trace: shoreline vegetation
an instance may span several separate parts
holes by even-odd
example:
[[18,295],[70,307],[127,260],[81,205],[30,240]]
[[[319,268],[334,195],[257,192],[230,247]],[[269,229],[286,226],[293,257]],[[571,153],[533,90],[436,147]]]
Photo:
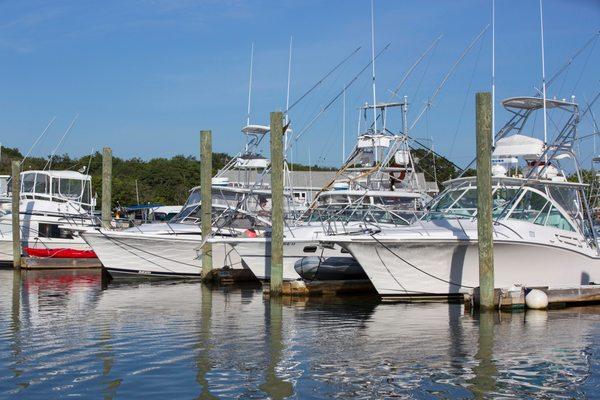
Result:
[[[177,155],[170,158],[154,158],[146,160],[137,157],[126,159],[113,156],[113,207],[136,204],[136,179],[138,186],[140,203],[159,203],[167,205],[183,204],[187,198],[191,188],[200,184],[200,160],[192,156]],[[80,157],[72,157],[67,154],[53,156],[51,169],[80,171],[84,167],[92,177],[93,192],[100,198],[101,190],[102,153],[97,152],[93,154]],[[444,181],[457,177],[460,171],[452,162],[442,156],[435,156],[435,163],[431,152],[423,149],[417,149],[412,151],[416,161],[417,169],[425,174],[426,179],[433,181],[435,176],[441,190]],[[0,174],[10,175],[12,160],[23,160],[23,155],[18,148],[3,147],[0,163]],[[23,170],[43,169],[49,157],[28,157],[23,166]],[[214,152],[213,157],[213,175],[233,157],[227,153]],[[336,171],[338,167],[311,166],[294,163],[289,166],[294,171]],[[594,177],[592,170],[581,170],[584,182],[591,183]],[[465,176],[476,175],[474,168],[466,171]],[[436,172],[434,175],[434,164]]]

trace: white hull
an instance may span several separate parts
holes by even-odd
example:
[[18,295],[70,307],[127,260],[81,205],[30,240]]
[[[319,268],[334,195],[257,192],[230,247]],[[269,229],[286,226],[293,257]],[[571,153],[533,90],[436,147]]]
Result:
[[[380,295],[398,295],[431,294],[441,295],[470,292],[478,285],[479,274],[478,245],[476,240],[431,240],[407,239],[400,241],[392,241],[381,238],[378,242],[363,240],[349,241],[342,244],[354,255],[363,268]],[[585,285],[591,282],[600,283],[600,258],[556,246],[546,245],[514,240],[496,240],[494,244],[494,288],[508,288],[516,284],[532,287],[539,286],[571,288]]]
[[[44,249],[53,249],[64,248],[78,250],[91,250],[90,246],[79,236],[74,236],[71,238],[53,238],[39,237],[38,230],[39,223],[59,223],[56,219],[52,220],[47,218],[39,217],[33,217],[21,221],[21,244],[23,253],[25,253],[24,247]],[[13,258],[12,233],[12,225],[5,222],[0,222],[0,262],[11,262]]]
[[[151,234],[99,230],[90,230],[82,233],[82,236],[95,252],[105,268],[112,272],[128,274],[167,276],[197,277],[201,275],[202,262],[199,248],[201,241],[201,235]],[[242,269],[241,257],[229,246],[222,244],[213,244],[213,268],[228,266],[234,269]]]

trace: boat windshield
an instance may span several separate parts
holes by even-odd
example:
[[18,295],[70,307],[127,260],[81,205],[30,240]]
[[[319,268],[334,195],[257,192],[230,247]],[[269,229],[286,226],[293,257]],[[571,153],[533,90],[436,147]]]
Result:
[[547,226],[563,230],[574,232],[575,230],[569,221],[557,207],[553,205],[549,198],[528,188],[520,197],[516,205],[510,214],[508,218],[530,222],[538,225]]
[[196,189],[191,192],[186,202],[182,208],[182,210],[171,219],[171,222],[181,222],[187,218],[191,216],[195,219],[199,218],[200,206],[200,190]]
[[[576,230],[569,219],[559,208],[563,208],[576,222],[580,212],[578,196],[575,190],[566,188],[547,186],[525,187],[520,188],[516,187],[497,186],[493,188],[493,204],[492,215],[494,219],[507,218],[555,228],[572,232]],[[466,218],[472,218],[476,216],[477,208],[477,187],[468,186],[451,188],[443,193],[423,219],[428,220]],[[553,204],[552,199],[560,206]]]
[[[427,220],[472,218],[476,215],[477,209],[477,188],[470,186],[466,187],[462,186],[449,189],[444,193],[440,197],[430,209],[423,219]],[[493,188],[493,208],[492,212],[493,218],[499,217],[504,210],[506,205],[515,198],[519,189],[500,186]]]
[[409,211],[401,211],[395,210],[393,211],[377,207],[363,205],[354,207],[332,206],[325,207],[323,206],[315,208],[308,216],[304,218],[304,222],[340,222],[344,223],[353,222],[358,222],[377,223],[399,225],[407,225],[412,221],[416,219],[416,213]]

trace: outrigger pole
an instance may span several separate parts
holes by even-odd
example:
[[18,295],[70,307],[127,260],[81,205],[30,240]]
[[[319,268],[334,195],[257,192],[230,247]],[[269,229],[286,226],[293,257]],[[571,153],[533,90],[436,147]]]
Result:
[[474,39],[462,53],[459,57],[454,63],[446,74],[443,78],[441,82],[427,102],[427,103],[413,123],[409,129],[411,132],[414,127],[420,120],[424,114],[431,106],[445,84],[456,68],[464,58],[474,46],[481,38],[490,26],[489,23]]

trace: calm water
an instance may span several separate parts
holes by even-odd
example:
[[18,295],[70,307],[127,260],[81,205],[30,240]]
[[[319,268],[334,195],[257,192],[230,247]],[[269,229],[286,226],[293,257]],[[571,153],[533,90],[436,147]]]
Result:
[[592,398],[600,396],[600,307],[572,308],[554,311],[472,316],[459,305],[435,304],[417,305],[383,304],[368,300],[313,300],[295,303],[264,300],[259,287],[205,289],[200,283],[167,282],[112,284],[103,290],[99,272],[81,271],[74,272],[42,271],[15,273],[4,269],[0,273],[0,398],[28,399],[70,397],[101,398],[269,398],[469,398],[481,396],[527,398]]

